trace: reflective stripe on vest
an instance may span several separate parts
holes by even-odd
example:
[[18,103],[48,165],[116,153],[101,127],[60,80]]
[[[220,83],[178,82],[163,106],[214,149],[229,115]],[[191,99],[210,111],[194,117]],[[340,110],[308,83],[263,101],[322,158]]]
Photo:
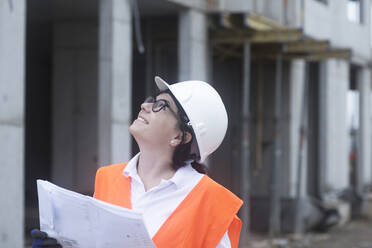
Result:
[[[241,200],[228,190],[211,179],[205,174],[200,181],[191,191],[167,219],[152,238],[157,248],[174,247],[201,247],[205,248],[212,247],[216,247],[227,230],[230,241],[233,248],[238,247],[239,238],[241,227],[241,221],[236,215],[242,204]],[[113,204],[131,209],[130,179],[126,177],[122,173],[127,163],[123,163],[99,168],[97,172],[95,182],[95,198]]]

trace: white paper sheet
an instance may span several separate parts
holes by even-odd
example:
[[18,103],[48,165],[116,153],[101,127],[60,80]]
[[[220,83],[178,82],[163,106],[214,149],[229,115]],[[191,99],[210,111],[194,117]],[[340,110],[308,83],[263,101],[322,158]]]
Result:
[[150,237],[144,224],[141,213],[128,209],[103,202],[88,196],[82,195],[75,192],[64,189],[44,180],[37,180],[39,204],[40,227],[41,231],[47,232],[50,237],[56,238],[61,245],[65,248],[121,248],[125,247],[142,248],[153,248],[155,246]]

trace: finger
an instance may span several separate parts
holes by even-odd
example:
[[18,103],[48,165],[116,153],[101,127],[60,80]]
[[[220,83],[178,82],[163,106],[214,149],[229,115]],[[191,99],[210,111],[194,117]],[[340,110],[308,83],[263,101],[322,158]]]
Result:
[[31,232],[31,237],[35,238],[44,239],[48,237],[47,233],[43,232],[38,229],[33,229]]
[[39,245],[42,247],[59,247],[56,245],[59,245],[56,239],[52,238],[48,238],[44,240],[43,240],[42,244]]
[[34,238],[34,239],[32,243],[32,248],[40,248],[42,243],[43,243],[43,240],[38,238]]

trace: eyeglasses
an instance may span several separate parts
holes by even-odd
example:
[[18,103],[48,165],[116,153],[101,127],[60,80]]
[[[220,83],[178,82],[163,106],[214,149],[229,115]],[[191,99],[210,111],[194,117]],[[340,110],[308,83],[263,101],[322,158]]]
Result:
[[152,111],[154,112],[158,112],[167,107],[174,116],[178,119],[179,119],[179,115],[170,108],[170,104],[169,101],[165,100],[166,99],[161,99],[155,100],[155,98],[151,96],[150,96],[145,99],[144,103],[152,103]]
[[167,107],[170,111],[176,118],[178,120],[182,123],[181,128],[183,134],[182,137],[182,144],[185,138],[185,132],[190,132],[194,137],[194,133],[189,120],[187,116],[184,112],[181,106],[176,102],[175,103],[179,109],[180,110],[180,114],[178,114],[171,109],[169,101],[168,101],[164,99],[160,99],[156,100],[154,97],[150,96],[145,99],[144,103],[152,103],[152,111],[154,112],[158,112]]
[[152,111],[155,112],[159,112],[159,111],[168,107],[172,114],[182,123],[182,127],[183,127],[185,131],[190,131],[191,125],[191,124],[188,117],[187,116],[184,112],[181,106],[176,102],[175,103],[180,111],[180,113],[179,114],[175,112],[170,108],[170,102],[164,99],[160,99],[156,100],[154,97],[150,96],[145,99],[144,103],[153,103],[152,107]]

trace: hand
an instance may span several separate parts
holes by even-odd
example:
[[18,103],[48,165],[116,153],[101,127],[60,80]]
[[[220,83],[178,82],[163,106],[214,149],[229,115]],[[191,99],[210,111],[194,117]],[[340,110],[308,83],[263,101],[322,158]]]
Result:
[[61,248],[63,247],[59,244],[58,244],[56,239],[48,237],[47,233],[43,232],[38,229],[33,229],[31,232],[31,237],[33,238],[32,247],[33,248]]

